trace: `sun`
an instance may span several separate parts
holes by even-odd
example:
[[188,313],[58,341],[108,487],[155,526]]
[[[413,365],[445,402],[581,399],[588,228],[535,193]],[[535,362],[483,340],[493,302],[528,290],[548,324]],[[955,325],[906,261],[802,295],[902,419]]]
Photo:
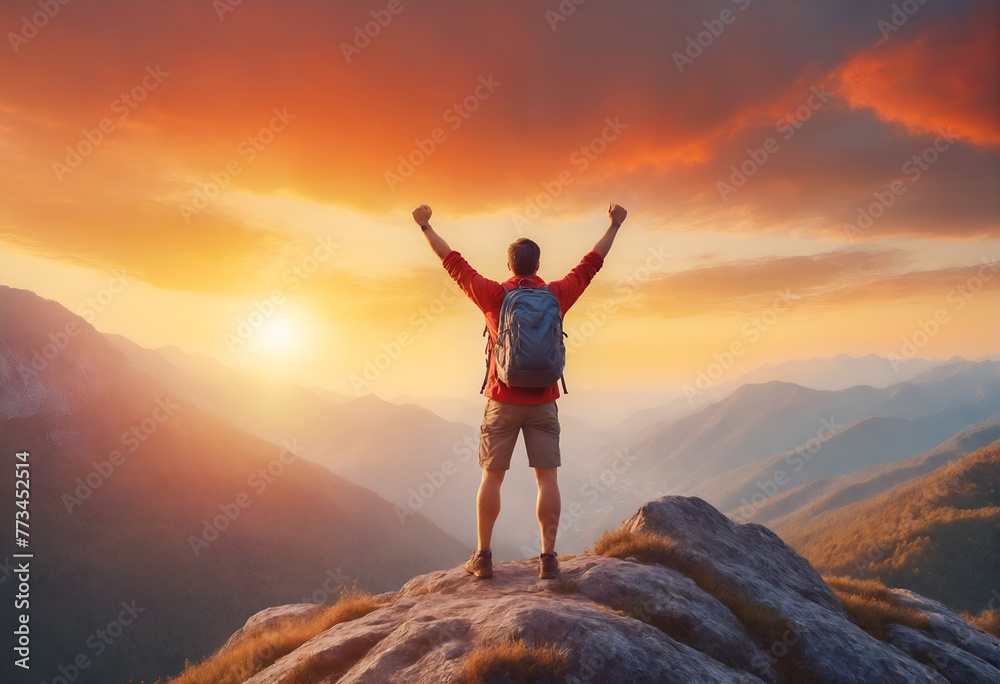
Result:
[[263,323],[257,332],[257,343],[260,350],[271,354],[286,354],[296,350],[301,345],[303,333],[300,323],[290,314],[279,311],[271,316],[268,320]]
[[339,347],[336,329],[328,320],[316,316],[313,308],[303,303],[287,301],[278,306],[268,315],[248,320],[248,324],[254,326],[252,332],[244,338],[246,342],[230,358],[235,368],[249,372],[262,379],[284,383],[294,381],[307,386],[314,383],[318,368],[330,363],[330,359],[337,356]]

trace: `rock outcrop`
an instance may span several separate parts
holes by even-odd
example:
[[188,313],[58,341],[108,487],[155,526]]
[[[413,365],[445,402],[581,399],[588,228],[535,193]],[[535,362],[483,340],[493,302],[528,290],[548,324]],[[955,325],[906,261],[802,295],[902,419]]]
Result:
[[[380,596],[380,607],[362,617],[325,630],[247,680],[249,684],[309,681],[350,683],[395,682],[457,682],[473,650],[515,638],[533,646],[550,645],[566,654],[565,668],[557,681],[613,683],[718,682],[963,682],[1000,682],[1000,640],[975,629],[946,607],[910,592],[893,590],[900,604],[927,615],[924,629],[890,623],[881,640],[859,627],[836,595],[807,562],[766,528],[755,524],[737,525],[699,498],[666,497],[647,504],[621,526],[622,532],[650,532],[670,538],[674,562],[664,564],[596,555],[563,557],[558,579],[539,581],[534,560],[496,563],[492,580],[475,580],[459,568],[417,576],[397,592]],[[280,617],[313,615],[317,607],[300,604],[270,609],[251,618],[226,646],[273,626]]]

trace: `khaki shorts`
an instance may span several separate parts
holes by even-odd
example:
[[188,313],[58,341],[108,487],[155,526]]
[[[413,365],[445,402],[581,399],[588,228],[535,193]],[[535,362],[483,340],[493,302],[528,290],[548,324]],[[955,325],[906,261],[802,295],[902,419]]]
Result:
[[519,432],[523,431],[529,466],[533,468],[555,468],[561,466],[559,443],[560,428],[556,401],[536,405],[504,403],[489,399],[486,406],[480,435],[479,466],[489,470],[508,470]]

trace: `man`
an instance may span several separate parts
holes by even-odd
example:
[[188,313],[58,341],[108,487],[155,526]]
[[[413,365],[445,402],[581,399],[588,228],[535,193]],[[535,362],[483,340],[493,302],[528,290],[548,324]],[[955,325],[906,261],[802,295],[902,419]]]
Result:
[[[519,432],[523,432],[530,467],[534,469],[538,490],[536,510],[542,542],[542,552],[539,558],[539,577],[549,579],[559,574],[555,546],[561,506],[556,470],[561,464],[559,445],[559,426],[556,400],[559,396],[558,383],[538,388],[510,387],[499,380],[494,355],[490,354],[484,393],[488,400],[481,429],[479,459],[483,474],[477,497],[478,546],[465,569],[478,578],[492,577],[491,537],[500,509],[500,490]],[[432,213],[429,205],[421,205],[412,212],[416,223],[420,225],[430,245],[454,280],[484,314],[491,344],[496,342],[500,311],[506,291],[528,280],[537,287],[546,284],[539,276],[540,248],[532,240],[522,238],[509,245],[507,265],[513,276],[502,285],[480,275],[436,233],[429,223]],[[594,247],[568,275],[547,285],[558,300],[563,315],[578,299],[602,265],[627,214],[624,208],[612,203],[609,209],[611,225]]]

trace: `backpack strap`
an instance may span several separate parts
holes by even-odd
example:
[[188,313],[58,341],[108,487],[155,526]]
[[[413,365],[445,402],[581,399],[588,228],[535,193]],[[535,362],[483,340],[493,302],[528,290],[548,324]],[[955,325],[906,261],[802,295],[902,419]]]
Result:
[[484,326],[483,336],[488,338],[487,339],[485,354],[486,358],[486,369],[480,393],[483,394],[488,381],[489,367],[491,348],[490,340],[488,337],[488,326]]
[[[560,376],[560,381],[562,385],[563,390],[563,394],[568,394],[568,390],[565,382],[564,375]],[[562,333],[563,337],[568,337],[568,334],[563,331]]]
[[[490,358],[492,351],[492,341],[488,335],[488,326],[484,324],[484,329],[483,336],[487,338],[485,353],[486,361],[486,368],[483,382],[481,387],[480,394],[484,394],[485,388],[488,382]],[[509,290],[501,283],[505,297]],[[517,286],[520,287],[520,280]]]

